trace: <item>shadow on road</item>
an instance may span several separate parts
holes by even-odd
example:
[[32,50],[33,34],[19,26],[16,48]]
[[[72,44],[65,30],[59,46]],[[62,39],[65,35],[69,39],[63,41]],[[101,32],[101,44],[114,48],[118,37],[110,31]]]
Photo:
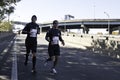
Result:
[[84,50],[75,48],[71,48],[61,47],[61,54],[58,66],[57,65],[58,74],[56,75],[51,74],[50,71],[52,64],[53,63],[49,63],[48,66],[45,67],[44,64],[44,62],[48,55],[47,54],[47,45],[38,45],[37,60],[37,74],[34,75],[30,72],[31,70],[32,63],[31,58],[31,54],[29,58],[29,62],[28,66],[24,66],[23,63],[24,63],[24,59],[25,49],[24,44],[19,43],[20,53],[18,55],[18,72],[19,80],[118,80],[120,79],[119,74],[120,76],[120,60],[118,59],[107,56],[104,56],[100,54],[96,54],[92,51],[88,49],[89,50]]

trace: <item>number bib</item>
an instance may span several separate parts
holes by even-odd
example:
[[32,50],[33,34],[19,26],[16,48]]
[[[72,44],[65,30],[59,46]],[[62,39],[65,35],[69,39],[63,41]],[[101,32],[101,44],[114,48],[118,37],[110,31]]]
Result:
[[30,37],[37,37],[37,29],[31,29],[30,32]]
[[59,44],[59,37],[58,36],[54,36],[52,39],[52,44]]

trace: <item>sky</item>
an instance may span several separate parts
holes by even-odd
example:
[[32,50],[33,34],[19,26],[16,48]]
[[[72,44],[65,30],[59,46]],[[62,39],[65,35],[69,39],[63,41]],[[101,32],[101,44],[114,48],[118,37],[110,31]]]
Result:
[[105,14],[104,13],[105,11],[108,15],[109,13],[110,18],[120,18],[120,9],[119,11],[120,5],[120,0],[21,0],[21,2],[17,3],[18,4],[14,7],[16,8],[14,13],[12,14],[10,19],[16,21],[22,21],[27,22],[31,21],[31,17],[32,15],[36,15],[38,18],[37,22],[40,23],[56,20],[64,20],[65,15],[69,14],[74,16],[75,18],[73,19],[92,19],[96,18],[96,19],[100,18],[98,19],[104,19],[109,17]]

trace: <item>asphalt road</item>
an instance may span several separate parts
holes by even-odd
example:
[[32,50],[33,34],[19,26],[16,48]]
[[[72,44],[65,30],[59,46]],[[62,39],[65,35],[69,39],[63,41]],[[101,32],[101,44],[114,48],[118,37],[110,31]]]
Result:
[[[47,54],[47,44],[49,44],[45,41],[44,36],[39,36],[38,39],[38,50],[36,56],[37,54],[37,62],[36,67],[37,73],[35,74],[31,73],[32,63],[31,59],[32,59],[30,54],[29,59],[29,61],[27,66],[24,66],[24,62],[25,56],[24,57],[25,51],[25,44],[24,46],[25,39],[25,35],[18,35],[16,39],[15,40],[15,44],[13,41],[13,46],[11,43],[11,47],[8,48],[8,51],[3,55],[7,55],[6,56],[2,62],[0,60],[0,80],[11,80],[11,79],[15,80],[10,76],[14,76],[14,78],[18,78],[16,80],[120,80],[120,60],[98,54],[92,52],[92,51],[80,49],[81,48],[75,47],[70,43],[66,42],[66,46],[61,46],[61,55],[59,59],[59,63],[56,69],[57,69],[58,74],[55,75],[50,72],[52,64],[52,62],[47,65],[45,68],[44,63],[44,62],[48,55]],[[79,46],[79,44],[75,44],[78,46]],[[3,51],[0,53],[3,54]],[[16,56],[16,57],[14,56],[15,54]],[[1,49],[1,45],[0,47]],[[18,77],[15,77],[16,76]]]

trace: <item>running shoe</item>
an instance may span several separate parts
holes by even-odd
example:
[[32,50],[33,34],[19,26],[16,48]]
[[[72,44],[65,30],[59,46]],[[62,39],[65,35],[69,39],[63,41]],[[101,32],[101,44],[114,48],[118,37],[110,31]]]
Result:
[[34,69],[33,68],[31,72],[33,73],[36,73],[36,70]]
[[44,66],[47,66],[48,62],[49,61],[45,61],[44,64]]
[[52,73],[57,74],[57,72],[55,68],[52,68]]

